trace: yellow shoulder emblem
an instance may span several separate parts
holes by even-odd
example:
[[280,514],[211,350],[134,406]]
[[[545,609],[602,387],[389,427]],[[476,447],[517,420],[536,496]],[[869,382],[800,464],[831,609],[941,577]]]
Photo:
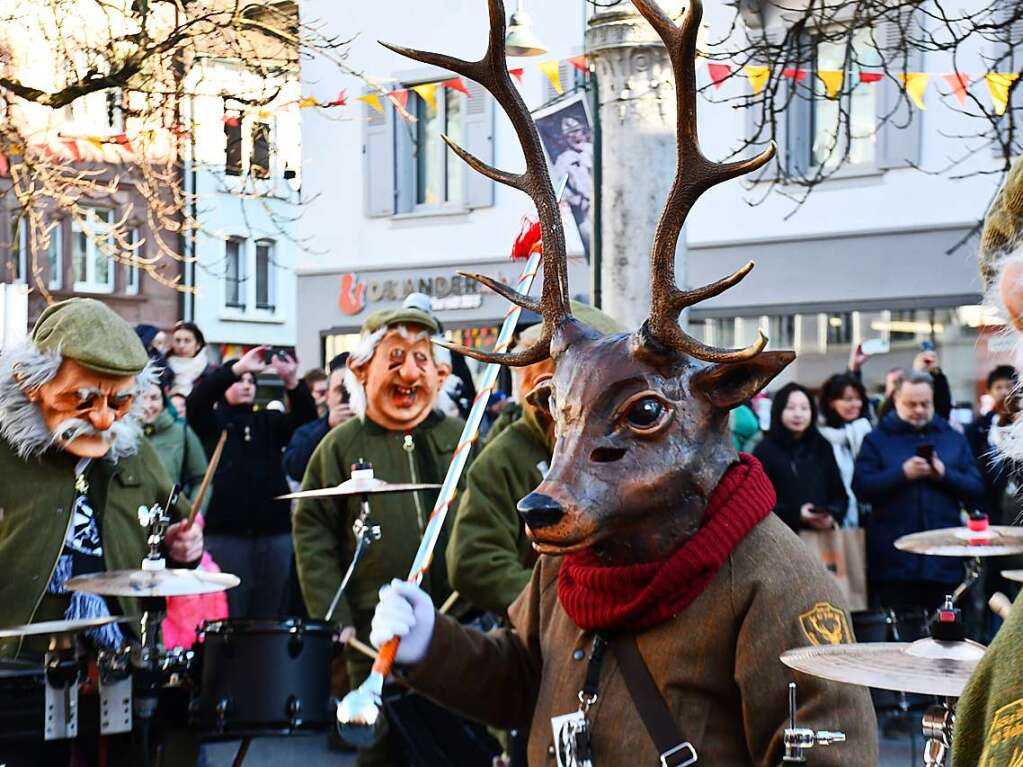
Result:
[[800,615],[800,624],[803,632],[808,641],[814,646],[851,643],[853,638],[845,612],[826,602],[817,602],[813,608]]
[[1023,767],[1023,699],[1019,699],[998,709],[994,714],[981,760],[982,767]]

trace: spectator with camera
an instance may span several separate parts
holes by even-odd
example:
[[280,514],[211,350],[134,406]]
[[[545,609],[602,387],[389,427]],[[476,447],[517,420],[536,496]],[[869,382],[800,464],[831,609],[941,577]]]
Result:
[[867,529],[867,556],[872,600],[877,606],[899,610],[922,608],[933,612],[962,578],[962,565],[956,558],[923,556],[896,550],[894,540],[907,534],[962,525],[961,511],[974,509],[983,500],[984,484],[967,440],[935,412],[934,380],[928,372],[915,371],[896,380],[893,393],[893,410],[884,416],[874,431],[865,436],[855,464],[853,490],[859,500],[872,504],[872,512]]
[[284,453],[283,466],[288,479],[297,486],[301,484],[308,463],[317,446],[330,430],[353,417],[354,412],[349,403],[349,396],[344,384],[344,376],[349,353],[345,352],[334,357],[329,364],[329,374],[326,380],[327,385],[324,397],[326,410],[319,418],[296,429]]
[[[240,576],[241,585],[227,592],[231,617],[272,617],[280,613],[292,556],[290,503],[273,499],[289,491],[281,463],[281,453],[298,427],[316,418],[316,406],[306,384],[297,377],[297,363],[288,355],[261,345],[207,373],[196,384],[187,399],[188,422],[211,453],[222,432],[228,433],[222,455],[212,483],[213,494],[206,516],[207,547],[224,571]],[[277,373],[283,382],[289,407],[284,413],[262,408],[256,404],[256,377],[268,369]]]

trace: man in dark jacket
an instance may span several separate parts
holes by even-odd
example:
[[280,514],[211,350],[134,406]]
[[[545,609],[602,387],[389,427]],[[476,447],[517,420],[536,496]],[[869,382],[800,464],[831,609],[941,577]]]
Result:
[[884,607],[936,609],[963,576],[961,561],[955,558],[916,555],[895,550],[894,541],[905,534],[962,525],[960,509],[975,507],[983,497],[983,482],[966,439],[935,414],[933,380],[929,374],[917,372],[898,380],[894,393],[894,411],[887,414],[875,430],[866,436],[856,461],[853,489],[858,498],[874,506],[868,527],[868,571],[874,600]]
[[329,365],[329,373],[325,398],[326,412],[319,418],[296,429],[284,453],[282,461],[284,470],[288,478],[297,486],[301,484],[308,463],[317,446],[330,430],[353,417],[354,412],[349,404],[344,382],[344,373],[349,353],[345,352],[333,358]]
[[1016,386],[1017,376],[1015,368],[1009,365],[999,365],[990,372],[987,378],[987,391],[993,400],[991,410],[977,419],[966,428],[965,433],[984,480],[985,488],[985,510],[992,524],[1003,524],[1002,507],[1003,497],[1010,478],[1009,464],[998,456],[990,441],[991,428],[997,417],[1005,412],[1005,404],[1008,396]]
[[[306,385],[298,379],[294,359],[276,354],[268,364],[264,358],[268,347],[251,348],[240,360],[229,361],[198,381],[187,399],[187,420],[210,451],[223,430],[228,435],[212,487],[214,493],[206,515],[207,546],[223,571],[239,576],[241,585],[227,593],[231,617],[270,617],[280,612],[292,555],[289,503],[273,499],[289,491],[281,464],[281,453],[297,427],[316,418],[316,406]],[[255,377],[271,367],[283,380],[290,408],[287,414],[255,407]]]

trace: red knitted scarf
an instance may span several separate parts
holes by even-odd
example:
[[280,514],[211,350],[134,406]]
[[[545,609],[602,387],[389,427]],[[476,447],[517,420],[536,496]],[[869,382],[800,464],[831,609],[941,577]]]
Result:
[[712,580],[728,556],[753,527],[772,511],[776,498],[774,490],[759,461],[751,455],[740,453],[740,461],[725,473],[708,501],[699,530],[668,558],[660,561],[618,566],[603,566],[590,549],[564,557],[559,571],[558,590],[560,602],[571,619],[583,630],[618,630],[641,631],[661,623],[680,612],[692,602]]

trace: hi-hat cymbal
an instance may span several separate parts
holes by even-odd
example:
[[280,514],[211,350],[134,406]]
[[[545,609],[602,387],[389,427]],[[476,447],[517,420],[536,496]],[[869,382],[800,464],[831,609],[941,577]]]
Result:
[[240,579],[236,576],[225,573],[215,573],[184,569],[166,569],[162,570],[121,570],[78,576],[69,580],[66,586],[68,590],[109,596],[142,598],[149,597],[164,597],[194,595],[224,591],[239,585]]
[[912,553],[937,556],[964,557],[991,557],[1023,553],[1023,528],[1007,526],[991,526],[986,531],[980,532],[971,531],[964,527],[939,529],[906,535],[897,539],[894,544],[897,549]]
[[126,623],[138,621],[138,617],[124,616],[106,616],[98,618],[70,620],[59,620],[42,622],[0,629],[0,639],[14,638],[18,637],[78,633],[113,623]]
[[373,494],[403,493],[440,488],[440,484],[415,483],[393,484],[377,478],[353,478],[333,487],[302,491],[279,496],[275,499],[281,500],[365,495]]
[[986,647],[973,641],[951,642],[927,638],[911,643],[871,643],[815,646],[789,650],[780,657],[786,666],[813,676],[833,681],[888,690],[948,697],[959,697],[985,651]]
[[1001,575],[1008,580],[1019,582],[1023,582],[1023,570],[1001,570]]

